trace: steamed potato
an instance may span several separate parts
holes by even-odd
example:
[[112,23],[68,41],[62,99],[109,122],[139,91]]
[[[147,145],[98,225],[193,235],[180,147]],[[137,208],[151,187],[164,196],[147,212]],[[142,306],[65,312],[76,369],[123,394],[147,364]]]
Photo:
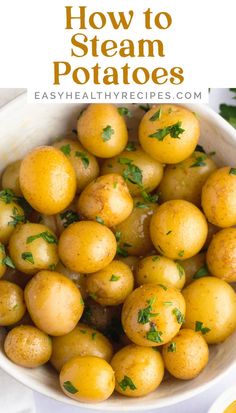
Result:
[[5,274],[6,270],[6,266],[5,261],[6,255],[4,245],[0,243],[0,279]]
[[187,259],[197,254],[201,249],[206,241],[207,233],[207,223],[205,218],[201,211],[194,205],[184,200],[175,200],[171,201],[167,201],[158,208],[152,217],[150,227],[150,232],[152,241],[156,249],[162,254],[173,259]]
[[21,164],[21,160],[18,160],[8,165],[5,169],[2,175],[2,188],[5,189],[11,189],[14,193],[15,195],[19,196],[23,195],[20,187],[19,178],[20,168]]
[[22,318],[26,310],[26,305],[25,307],[24,299],[23,290],[17,285],[5,280],[0,280],[0,326],[8,326],[17,322]]
[[180,162],[189,157],[193,153],[198,141],[200,133],[199,122],[196,116],[190,111],[180,106],[166,104],[155,106],[144,115],[139,127],[139,140],[142,147],[151,157],[162,163],[172,164]]
[[184,269],[186,277],[185,286],[189,285],[194,280],[205,276],[209,276],[210,274],[208,267],[207,269],[206,260],[206,256],[205,252],[200,252],[200,253],[190,258],[180,262],[181,266]]
[[83,301],[80,292],[73,282],[66,277],[59,273],[48,271],[41,271],[30,280],[25,289],[25,300],[28,311],[35,325],[40,329],[46,333],[55,336],[64,335],[72,331],[80,319],[84,308]]
[[116,385],[115,386],[116,391],[123,395],[130,397],[137,397],[144,396],[157,389],[163,379],[164,373],[164,365],[160,353],[151,348],[138,346],[134,344],[132,344],[123,348],[115,354],[111,362],[111,366],[115,372]]
[[87,298],[86,285],[86,276],[83,274],[78,273],[70,270],[64,266],[61,262],[59,262],[56,267],[55,270],[60,273],[64,275],[74,282],[74,283],[79,289],[83,299]]
[[12,234],[17,225],[26,221],[26,218],[23,210],[17,203],[12,200],[12,195],[10,194],[8,199],[8,192],[2,191],[0,193],[0,243],[7,245]]
[[176,378],[184,380],[189,380],[195,378],[204,368],[208,362],[209,354],[208,346],[206,342],[200,333],[189,329],[182,329],[173,339],[171,342],[167,343],[163,346],[162,353],[166,369]]
[[111,104],[91,104],[82,114],[79,118],[77,124],[77,129],[78,137],[83,146],[94,155],[103,158],[109,158],[115,156],[123,151],[128,141],[128,134],[125,122],[115,106]]
[[58,149],[48,146],[42,146],[32,150],[22,161],[20,169],[20,187],[25,198],[28,202],[36,211],[48,215],[52,215],[63,211],[71,202],[75,196],[76,188],[76,175],[72,165],[65,155]]
[[78,213],[90,220],[96,220],[104,224],[109,227],[119,224],[127,218],[131,214],[133,207],[133,202],[127,186],[123,178],[117,174],[110,174],[101,176],[92,182],[84,189],[79,198],[77,206]]
[[59,240],[59,256],[64,265],[73,271],[84,273],[92,273],[100,270],[108,265],[113,259],[116,253],[116,240],[114,235],[111,230],[97,222],[87,221],[83,221],[74,223],[64,230]]
[[219,169],[212,173],[205,183],[202,190],[202,206],[205,214],[209,222],[219,227],[223,228],[230,227],[236,224],[236,168],[225,167]]

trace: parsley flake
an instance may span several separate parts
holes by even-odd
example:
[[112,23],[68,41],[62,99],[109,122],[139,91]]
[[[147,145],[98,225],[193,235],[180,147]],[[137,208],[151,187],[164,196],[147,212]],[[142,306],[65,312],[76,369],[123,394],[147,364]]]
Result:
[[208,269],[206,265],[203,266],[193,275],[193,279],[198,279],[207,275],[209,275],[209,273]]
[[158,260],[160,260],[160,256],[157,255],[152,257],[152,261],[154,262]]
[[128,116],[126,117],[130,118],[132,117],[132,113],[131,112],[128,108],[124,107],[120,107],[117,109],[119,114],[122,116]]
[[12,260],[9,256],[7,256],[2,260],[2,264],[8,266],[10,268],[14,269],[16,268],[15,265]]
[[236,175],[236,168],[231,168],[229,172],[230,175]]
[[104,225],[104,221],[101,217],[97,216],[95,217],[97,218],[95,218],[98,223],[102,225]]
[[151,324],[151,326],[149,332],[146,333],[146,338],[150,341],[152,341],[158,343],[162,343],[163,341],[161,337],[162,333],[163,334],[162,332],[157,330],[155,324]]
[[9,226],[13,226],[16,227],[16,225],[20,223],[24,223],[26,222],[26,218],[24,214],[22,215],[19,214],[17,209],[15,206],[13,209],[13,215],[11,216],[12,220],[13,221],[9,221],[8,224]]
[[146,324],[146,323],[150,322],[150,318],[155,317],[159,315],[159,313],[151,313],[152,309],[152,307],[156,299],[156,297],[151,298],[153,299],[147,300],[147,302],[148,306],[143,309],[140,309],[138,312],[138,323],[142,324]]
[[137,201],[135,204],[136,209],[137,208],[144,209],[148,208],[148,205],[141,201]]
[[33,256],[31,252],[23,252],[21,256],[23,260],[24,260],[32,264],[34,264],[34,260]]
[[159,195],[157,194],[151,194],[147,193],[144,189],[141,193],[142,196],[146,202],[153,203],[157,203],[158,199],[159,199]]
[[55,236],[49,232],[47,231],[31,236],[29,236],[26,241],[26,244],[28,244],[32,242],[37,239],[41,238],[50,244],[57,244],[58,242]]
[[172,230],[170,230],[165,234],[168,235],[172,233]]
[[157,131],[149,136],[151,138],[155,138],[160,141],[163,141],[166,136],[170,135],[171,138],[180,139],[180,135],[185,131],[182,127],[181,129],[182,122],[178,121],[176,124],[168,126],[162,129],[157,129]]
[[202,333],[204,335],[211,331],[211,329],[207,327],[205,327],[203,326],[203,322],[199,321],[196,321],[195,326],[195,331],[198,332],[198,331]]
[[128,251],[123,248],[119,246],[117,248],[117,254],[120,256],[124,257],[128,257],[129,255]]
[[75,152],[75,157],[79,157],[81,160],[85,169],[87,169],[89,165],[90,162],[89,159],[88,155],[84,152],[78,151]]
[[174,314],[177,320],[178,324],[183,324],[184,320],[184,316],[178,308],[174,308],[173,310],[173,314]]
[[94,332],[92,334],[92,340],[95,340],[97,334],[98,333]]
[[5,189],[0,191],[0,198],[4,203],[8,204],[12,202],[17,200],[17,198],[11,189]]
[[122,165],[126,165],[126,167],[123,172],[122,175],[125,180],[137,185],[141,187],[142,185],[142,180],[143,178],[141,169],[134,164],[133,165],[133,160],[126,158],[119,158],[118,162]]
[[176,264],[179,274],[179,278],[181,279],[184,275],[184,270],[182,266],[178,263]]
[[120,278],[121,277],[113,274],[112,275],[110,279],[111,282],[114,282],[119,280]]
[[115,133],[111,126],[109,125],[107,125],[103,130],[102,134],[102,138],[104,142],[105,142],[111,139],[111,136]]
[[176,352],[176,343],[175,342],[171,342],[168,346],[167,348],[167,352]]
[[66,156],[70,156],[71,154],[71,148],[70,144],[67,144],[62,146],[61,145],[60,149],[64,154]]
[[161,117],[162,109],[160,106],[160,109],[155,112],[149,120],[153,122],[154,121],[159,120]]
[[129,152],[132,152],[137,150],[134,142],[129,142],[126,147],[125,150]]
[[166,286],[162,284],[158,284],[158,286],[160,286],[163,290],[167,291],[167,287]]
[[67,381],[63,383],[63,386],[66,391],[72,394],[74,394],[78,392],[78,389],[76,388],[75,387],[70,381]]
[[185,252],[183,251],[185,250],[181,250],[180,252],[179,250],[178,256],[182,258],[183,257]]
[[119,385],[122,390],[122,391],[126,391],[127,387],[129,387],[131,391],[132,390],[138,389],[137,388],[133,382],[131,378],[125,375],[123,379],[118,383]]
[[66,228],[71,224],[80,220],[80,218],[78,214],[72,210],[67,210],[67,211],[60,213],[60,218],[62,219],[63,223],[63,227]]
[[190,168],[197,167],[206,166],[206,162],[204,162],[207,158],[207,156],[203,154],[204,155],[198,156],[196,158],[196,162],[193,163],[190,167]]

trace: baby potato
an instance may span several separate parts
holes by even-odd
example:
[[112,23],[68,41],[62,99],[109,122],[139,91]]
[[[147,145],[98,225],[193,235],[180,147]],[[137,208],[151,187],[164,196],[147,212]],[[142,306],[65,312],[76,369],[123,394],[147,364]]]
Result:
[[77,206],[78,213],[90,220],[96,220],[100,223],[104,224],[109,227],[111,227],[120,223],[126,219],[131,214],[133,207],[133,201],[126,184],[123,178],[117,174],[109,174],[101,176],[87,186],[80,195]]
[[143,255],[149,252],[153,247],[152,241],[151,241],[149,228],[150,226],[151,218],[157,209],[157,204],[152,203],[144,200],[140,197],[136,197],[138,198],[134,198],[134,207],[132,212],[127,219],[118,225],[115,226],[114,229],[118,243],[118,254],[121,256],[133,255],[138,256]]
[[82,114],[79,118],[77,124],[77,131],[79,140],[86,149],[94,155],[103,158],[109,158],[117,155],[123,151],[128,141],[128,131],[124,119],[119,113],[117,108],[111,104],[91,104]]
[[60,371],[64,364],[71,359],[78,356],[93,356],[100,357],[108,362],[112,359],[113,351],[112,346],[108,339],[102,334],[94,329],[91,328],[84,324],[80,323],[71,332],[63,336],[57,337],[52,337],[52,355],[50,361],[53,366],[59,371]]
[[208,344],[215,344],[223,341],[236,330],[236,295],[232,287],[224,281],[215,277],[204,277],[197,280],[192,283],[182,291],[186,304],[186,314],[184,327],[193,329],[202,333]]
[[236,168],[224,167],[219,169],[212,173],[205,183],[202,190],[202,207],[207,218],[209,222],[219,227],[223,228],[230,227],[236,224]]
[[9,243],[9,253],[17,269],[23,273],[31,275],[36,273],[40,270],[54,269],[58,261],[57,244],[57,239],[54,233],[47,227],[45,225],[32,223],[27,223],[17,227],[11,237]]
[[216,168],[215,162],[206,154],[201,152],[195,151],[190,157],[179,163],[174,165],[168,165],[165,169],[163,178],[158,189],[160,193],[160,200],[163,202],[176,199],[183,199],[192,203],[199,207],[201,206],[201,194],[203,185],[208,177]]
[[218,232],[213,238],[208,249],[206,259],[207,257],[207,264],[210,271],[213,275],[228,282],[236,282],[236,228],[227,228]]
[[145,114],[141,121],[139,128],[139,140],[142,147],[149,155],[161,163],[170,164],[178,163],[189,157],[193,153],[198,141],[200,133],[199,122],[195,114],[179,105],[172,105],[167,104],[154,106]]
[[0,191],[0,242],[5,245],[7,245],[12,234],[17,225],[26,221],[26,218],[23,209],[16,203],[12,199],[13,193],[10,194],[8,199],[8,190],[3,190],[5,191]]
[[138,345],[151,347],[152,346],[159,346],[171,340],[179,331],[184,320],[185,310],[185,302],[183,297],[177,289],[160,284],[145,284],[134,290],[127,298],[122,309],[122,324],[125,332],[132,342]]
[[63,153],[59,150],[50,146],[42,146],[34,149],[26,155],[21,164],[20,171],[20,185],[23,195],[30,205],[38,212],[48,215],[56,214],[64,210],[72,201],[75,195],[76,189],[76,175],[71,163]]
[[146,257],[139,261],[136,267],[135,275],[135,279],[138,285],[141,285],[149,283],[169,285],[178,289],[182,289],[185,283],[185,271],[181,265],[168,258],[158,255],[155,255]]
[[59,240],[59,256],[64,265],[72,271],[84,273],[92,273],[100,270],[108,265],[113,259],[116,253],[117,246],[115,237],[111,230],[97,222],[87,221],[83,221],[74,223],[64,230]]
[[41,331],[37,328],[33,326],[22,325],[12,329],[7,335],[4,344],[4,349],[6,354],[8,358],[16,364],[24,367],[31,368],[35,368],[44,364],[47,363],[50,358],[52,350],[52,345],[50,337]]
[[4,171],[2,175],[2,188],[5,189],[9,189],[13,191],[16,196],[21,196],[22,192],[20,187],[19,176],[21,163],[21,159],[8,165]]
[[127,264],[117,260],[113,260],[109,265],[97,272],[90,275],[86,277],[86,289],[89,295],[97,302],[102,305],[107,306],[114,305],[118,305],[124,302],[127,296],[132,292],[134,284],[134,280],[132,272]]
[[129,189],[132,196],[138,196],[144,190],[151,192],[157,187],[161,180],[163,176],[163,168],[162,164],[154,159],[142,150],[139,145],[135,146],[134,144],[132,151],[128,150],[124,151],[114,158],[105,160],[102,166],[102,174],[118,173],[124,177],[127,183]]
[[87,297],[86,286],[86,276],[83,274],[77,273],[72,271],[67,268],[60,262],[59,262],[56,267],[55,270],[61,274],[65,275],[67,277],[74,282],[74,283],[79,289],[83,299],[84,299]]
[[18,285],[5,280],[0,280],[0,326],[8,326],[17,322],[22,318],[26,310],[26,305],[25,307],[23,291]]
[[76,174],[77,184],[77,192],[80,192],[91,182],[99,175],[99,166],[97,161],[95,157],[87,151],[80,145],[78,141],[75,141],[71,139],[62,139],[62,140],[55,142],[53,146],[61,150],[66,156],[70,161],[74,169]]
[[210,275],[210,273],[207,267],[206,262],[206,254],[202,252],[190,258],[180,262],[182,268],[183,268],[185,272],[186,278],[185,286],[189,285],[191,282],[199,278]]
[[0,278],[5,274],[6,270],[6,266],[5,261],[4,261],[6,257],[4,245],[0,243]]
[[146,395],[157,389],[163,379],[164,373],[164,366],[162,358],[159,352],[152,348],[137,346],[134,343],[123,348],[115,354],[111,362],[111,366],[115,372],[115,376],[116,382],[115,387],[116,391],[123,395],[130,397],[138,397]]
[[35,325],[43,331],[48,334],[55,336],[65,335],[74,329],[81,317],[84,307],[83,301],[80,292],[73,282],[61,274],[56,272],[46,271],[41,271],[30,280],[25,289],[25,300],[28,311]]
[[197,207],[189,202],[184,200],[174,200],[170,201],[167,201],[158,208],[151,218],[150,231],[152,241],[156,249],[162,254],[173,259],[187,259],[197,254],[202,248],[206,240],[208,227],[205,217]]
[[66,395],[75,400],[82,402],[87,402],[92,403],[104,401],[110,397],[114,390],[115,384],[114,372],[111,366],[106,361],[101,358],[93,356],[79,356],[68,361],[63,367],[60,373],[60,384],[63,391]]
[[171,342],[167,343],[163,346],[162,353],[165,365],[170,374],[176,378],[184,380],[189,380],[195,378],[204,368],[208,362],[209,355],[209,351],[208,346],[206,342],[200,333],[189,329],[182,329],[173,339]]

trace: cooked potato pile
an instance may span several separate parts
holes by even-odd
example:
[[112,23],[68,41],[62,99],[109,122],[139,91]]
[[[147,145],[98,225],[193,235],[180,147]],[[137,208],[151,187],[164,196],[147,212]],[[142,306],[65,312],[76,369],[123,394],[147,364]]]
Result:
[[69,133],[49,146],[36,147],[22,159],[9,165],[2,174],[0,197],[0,326],[7,330],[4,346],[5,353],[12,362],[31,369],[50,362],[58,374],[61,388],[66,395],[80,402],[102,402],[116,391],[125,397],[140,397],[156,390],[163,380],[165,368],[174,378],[187,381],[199,375],[208,362],[210,345],[224,342],[236,329],[236,294],[230,283],[236,282],[236,168],[232,165],[218,169],[212,154],[208,154],[198,144],[200,128],[197,116],[187,109],[177,105],[157,105],[146,111],[140,123],[138,140],[128,140],[128,131],[124,115],[133,116],[126,108],[118,108],[110,104],[92,104],[81,113],[77,122],[77,134]]

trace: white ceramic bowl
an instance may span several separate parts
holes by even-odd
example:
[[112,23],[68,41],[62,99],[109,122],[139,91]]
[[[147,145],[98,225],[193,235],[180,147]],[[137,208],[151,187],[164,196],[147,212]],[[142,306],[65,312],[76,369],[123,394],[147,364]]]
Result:
[[[3,328],[0,334],[0,367],[24,384],[37,391],[56,400],[85,408],[91,408],[103,411],[116,411],[143,410],[168,406],[187,399],[207,389],[227,372],[236,362],[235,354],[236,340],[236,333],[222,344],[211,347],[209,364],[205,369],[196,379],[186,382],[168,378],[156,391],[145,397],[135,399],[122,397],[116,394],[107,401],[96,405],[86,404],[80,404],[64,396],[59,387],[57,374],[49,367],[44,367],[33,370],[22,368],[14,364],[5,357],[3,350],[3,341],[4,333]],[[10,162],[20,158],[30,149],[38,145],[48,143],[57,137],[61,136],[76,126],[76,119],[83,105],[67,104],[27,104],[25,95],[22,95],[0,110],[0,169],[2,169]],[[216,160],[218,164],[235,166],[236,152],[236,131],[218,115],[205,105],[189,105],[188,107],[198,115],[201,125],[201,142],[207,152],[216,151]],[[136,136],[138,122],[144,112],[134,105],[128,105],[135,116],[128,121],[131,135]]]
[[214,403],[208,411],[208,413],[224,413],[227,407],[229,407],[235,400],[236,402],[236,385],[232,386],[234,387],[231,387],[224,392],[216,399]]

